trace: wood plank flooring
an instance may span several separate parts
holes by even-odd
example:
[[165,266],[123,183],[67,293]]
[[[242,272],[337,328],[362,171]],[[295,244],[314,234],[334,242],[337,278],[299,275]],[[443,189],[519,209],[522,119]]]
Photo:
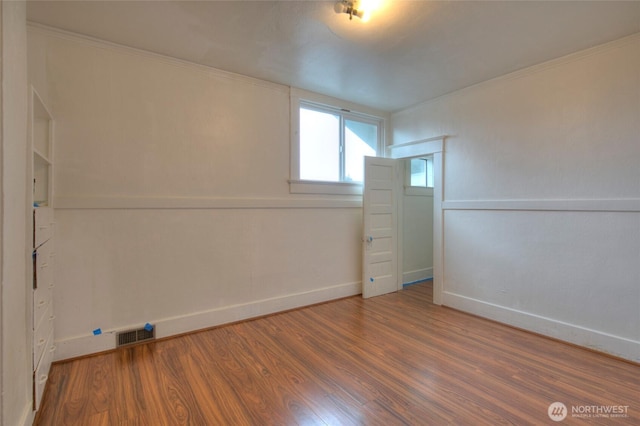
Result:
[[[358,296],[91,357],[54,365],[35,425],[430,425],[567,424],[640,425],[640,366],[431,304],[432,288],[429,282],[365,301]],[[627,406],[626,417],[605,417],[602,413],[585,417],[587,407]],[[546,410],[555,400],[565,404],[569,416],[561,423],[551,421]],[[572,415],[572,407],[583,411],[581,418]]]

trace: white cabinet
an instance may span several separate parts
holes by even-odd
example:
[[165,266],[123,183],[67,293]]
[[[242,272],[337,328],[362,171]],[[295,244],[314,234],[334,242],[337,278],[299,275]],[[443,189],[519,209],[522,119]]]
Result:
[[36,248],[40,247],[44,242],[50,239],[53,235],[53,209],[50,207],[34,207],[34,242],[33,247]]
[[[33,349],[34,387],[34,409],[37,410],[40,404],[42,395],[47,379],[55,348],[53,341],[53,324],[54,316],[53,301],[55,257],[53,233],[53,216],[51,207],[36,207],[34,218],[38,218],[40,215],[51,219],[47,227],[38,227],[38,220],[34,220],[34,240],[40,243],[33,251]],[[40,210],[51,210],[45,213]]]
[[53,303],[52,294],[54,287],[54,275],[53,273],[55,256],[53,244],[53,240],[49,238],[34,250],[34,269],[33,310],[34,349],[33,352],[34,366],[36,366],[41,357],[44,345],[53,329]]
[[33,267],[32,298],[32,335],[33,343],[32,348],[34,410],[38,410],[47,380],[55,348],[53,322],[54,318],[53,299],[55,257],[54,234],[54,212],[52,204],[53,176],[53,118],[33,87],[30,96],[29,135],[32,151],[32,170],[33,195],[32,199],[33,211],[32,261]]

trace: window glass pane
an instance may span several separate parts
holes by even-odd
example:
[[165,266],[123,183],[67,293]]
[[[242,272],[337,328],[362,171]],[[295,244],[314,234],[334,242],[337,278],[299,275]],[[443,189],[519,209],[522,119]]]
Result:
[[340,181],[340,119],[338,115],[308,109],[300,108],[300,178],[304,180],[335,181]]
[[410,174],[411,178],[410,185],[417,187],[427,187],[426,161],[424,159],[416,158],[410,160]]
[[378,126],[374,124],[366,123],[350,120],[345,120],[345,181],[349,181],[362,182],[364,177],[364,156],[376,156],[376,151],[378,140]]

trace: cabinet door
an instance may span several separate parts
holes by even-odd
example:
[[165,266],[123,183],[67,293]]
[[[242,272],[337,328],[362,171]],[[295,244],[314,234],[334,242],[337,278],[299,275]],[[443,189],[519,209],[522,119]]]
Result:
[[33,350],[33,365],[37,368],[47,347],[47,341],[53,330],[53,323],[52,306],[48,303],[42,319],[37,326],[34,333]]
[[49,372],[56,348],[53,344],[53,331],[51,331],[49,335],[39,364],[34,371],[34,388],[35,392],[34,405],[36,409],[39,407],[48,377]]
[[34,248],[41,246],[45,242],[50,239],[53,233],[53,210],[49,207],[39,207],[34,209],[35,213],[34,228]]
[[47,288],[39,288],[34,291],[34,301],[33,314],[34,318],[33,324],[34,330],[36,330],[45,317],[48,309],[51,304],[51,290]]
[[53,262],[54,260],[52,248],[53,244],[49,239],[41,245],[35,252],[34,286],[34,288],[50,288],[53,283]]

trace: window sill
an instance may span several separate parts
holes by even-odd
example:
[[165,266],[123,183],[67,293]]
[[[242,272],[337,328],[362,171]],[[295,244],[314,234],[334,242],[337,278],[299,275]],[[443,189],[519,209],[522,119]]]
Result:
[[317,194],[340,195],[362,195],[363,191],[363,183],[337,182],[314,181],[306,180],[289,180],[290,193],[297,194]]

